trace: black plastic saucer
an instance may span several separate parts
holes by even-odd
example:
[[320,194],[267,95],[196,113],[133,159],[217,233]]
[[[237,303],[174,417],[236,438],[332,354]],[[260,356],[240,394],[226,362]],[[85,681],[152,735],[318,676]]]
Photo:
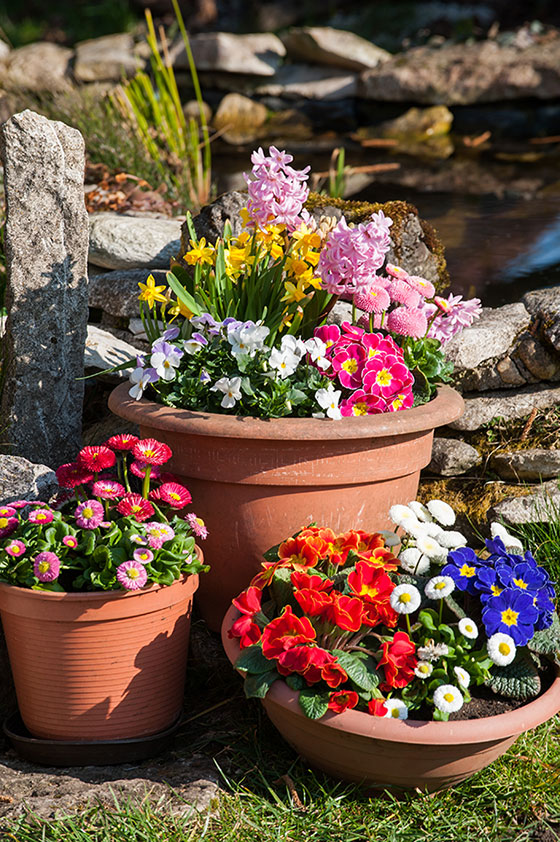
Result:
[[18,755],[24,759],[36,764],[61,767],[84,766],[100,766],[139,762],[159,754],[169,748],[173,739],[181,724],[182,716],[170,727],[156,734],[129,739],[85,741],[52,740],[33,737],[24,725],[19,713],[15,712],[3,721],[3,732]]

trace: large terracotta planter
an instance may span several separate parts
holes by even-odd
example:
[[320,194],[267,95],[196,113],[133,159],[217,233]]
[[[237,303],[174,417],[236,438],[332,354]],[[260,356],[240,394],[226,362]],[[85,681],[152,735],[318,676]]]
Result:
[[336,529],[360,528],[371,530],[389,528],[388,509],[395,503],[415,499],[421,469],[430,463],[434,428],[459,418],[464,406],[461,395],[445,385],[428,405],[399,412],[333,421],[328,419],[288,418],[270,420],[177,410],[143,399],[136,401],[128,396],[129,384],[120,384],[109,397],[109,408],[116,414],[139,425],[141,435],[166,442],[174,452],[167,468],[181,477],[193,494],[197,512],[205,519],[210,533],[204,548],[211,570],[204,578],[196,598],[204,618],[213,630],[218,630],[224,614],[233,599],[260,569],[263,552],[313,520]]
[[193,595],[198,585],[198,575],[181,577],[170,586],[157,585],[135,592],[102,591],[87,593],[59,593],[27,589],[0,583],[0,610],[21,716],[31,735],[44,739],[89,741],[135,738],[159,733],[176,721],[181,712]]
[[[312,765],[338,778],[355,782],[403,788],[419,788],[425,792],[448,788],[468,778],[505,753],[522,733],[543,723],[560,711],[560,670],[551,687],[537,699],[511,712],[480,719],[447,722],[399,720],[374,717],[364,712],[349,710],[341,714],[328,713],[319,720],[308,719],[300,709],[297,692],[292,691],[284,681],[276,681],[269,690],[263,704],[270,719],[287,742]],[[233,665],[239,654],[239,640],[228,638],[227,631],[240,612],[232,606],[225,616],[222,627],[222,640],[227,656]]]

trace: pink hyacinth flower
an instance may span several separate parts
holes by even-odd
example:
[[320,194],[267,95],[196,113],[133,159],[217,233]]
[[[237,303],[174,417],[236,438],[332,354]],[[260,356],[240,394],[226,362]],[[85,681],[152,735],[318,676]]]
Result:
[[350,395],[351,396],[340,404],[341,415],[345,417],[370,415],[383,413],[386,409],[386,404],[383,398],[379,395],[367,393],[362,389],[358,389]]
[[143,564],[137,561],[129,560],[120,564],[117,568],[116,573],[116,577],[119,583],[127,590],[136,590],[140,589],[146,584],[147,578],[147,572]]
[[338,374],[338,378],[342,386],[351,389],[355,389],[362,385],[362,372],[366,357],[366,353],[362,345],[353,343],[337,351],[332,361],[333,371]]
[[399,307],[389,313],[387,320],[387,328],[392,332],[402,336],[409,336],[415,338],[420,338],[426,335],[428,328],[428,324],[424,310],[419,308],[415,309],[409,309],[406,307]]
[[413,384],[413,376],[407,366],[394,355],[380,355],[368,361],[363,372],[363,387],[368,393],[379,395],[388,400],[396,394],[407,390]]

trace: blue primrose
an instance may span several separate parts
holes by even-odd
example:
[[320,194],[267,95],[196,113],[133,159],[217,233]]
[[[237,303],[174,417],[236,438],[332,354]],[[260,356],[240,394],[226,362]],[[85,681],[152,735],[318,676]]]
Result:
[[440,575],[446,576],[450,576],[453,580],[458,590],[465,591],[475,596],[477,593],[475,586],[476,578],[481,562],[472,549],[468,547],[464,547],[453,551],[448,554],[448,561],[450,562],[443,567]]
[[496,571],[501,584],[505,587],[513,588],[515,587],[534,594],[546,585],[548,577],[543,569],[532,565],[526,562],[521,562],[513,567],[503,564],[496,565]]
[[508,634],[512,637],[517,646],[525,646],[535,633],[535,625],[539,618],[539,612],[534,604],[534,596],[516,588],[506,588],[500,595],[489,598],[482,612],[482,618],[488,638],[498,632]]
[[487,550],[490,552],[490,556],[485,562],[494,565],[502,562],[511,566],[523,561],[523,556],[507,553],[505,546],[502,539],[496,536],[494,539],[487,539],[485,542]]
[[503,584],[498,580],[498,572],[492,567],[479,567],[476,572],[476,578],[474,584],[475,591],[479,594],[481,602],[485,604],[490,597],[500,595],[504,588]]

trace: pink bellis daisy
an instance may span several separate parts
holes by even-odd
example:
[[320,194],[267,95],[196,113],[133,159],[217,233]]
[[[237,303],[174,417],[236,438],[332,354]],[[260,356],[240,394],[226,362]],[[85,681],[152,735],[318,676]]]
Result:
[[113,480],[100,479],[93,483],[91,487],[92,494],[96,497],[109,500],[114,499],[118,499],[127,493],[125,487],[118,482]]
[[89,499],[77,506],[74,513],[76,524],[79,528],[90,529],[95,529],[100,525],[103,519],[104,513],[103,505],[98,501],[93,499]]
[[50,509],[42,508],[38,508],[29,512],[28,518],[29,522],[41,525],[42,524],[47,524],[53,521],[53,514]]
[[371,285],[366,291],[358,293],[354,297],[354,303],[356,307],[368,313],[372,313],[379,314],[385,311],[390,305],[390,296],[387,290],[381,286]]
[[110,437],[104,444],[111,449],[121,451],[132,450],[137,441],[139,441],[138,437],[130,434],[120,434]]
[[146,584],[147,578],[147,572],[143,564],[134,560],[129,560],[122,563],[117,567],[116,576],[119,583],[127,590],[136,590],[140,589]]
[[42,582],[46,583],[56,580],[60,571],[60,560],[56,554],[49,551],[39,553],[35,558],[33,567],[35,576]]
[[172,540],[175,536],[174,530],[169,525],[158,522],[150,522],[145,524],[145,529],[149,546],[154,549],[160,549],[166,541]]
[[75,536],[67,535],[62,538],[62,542],[67,548],[74,549],[78,546],[78,542]]
[[26,545],[22,541],[18,540],[13,540],[4,548],[7,554],[14,558],[24,555],[26,549]]
[[399,307],[389,313],[387,320],[387,328],[392,332],[404,336],[409,336],[415,338],[420,338],[426,335],[428,328],[427,318],[423,310],[419,308],[414,309],[410,309],[406,307]]
[[59,486],[62,488],[74,488],[79,485],[87,483],[93,479],[93,474],[77,462],[61,465],[55,472]]
[[401,267],[393,264],[388,263],[385,268],[388,275],[396,279],[404,281],[408,280],[409,277],[408,272]]
[[153,515],[154,509],[152,505],[140,495],[135,493],[128,493],[121,499],[117,505],[117,511],[124,516],[132,516],[136,521],[141,522],[146,520]]
[[135,459],[140,462],[151,465],[161,465],[168,461],[172,455],[172,451],[167,445],[152,438],[149,438],[137,441],[132,450]]
[[94,446],[86,446],[78,453],[77,462],[85,469],[94,473],[101,471],[114,465],[116,461],[115,453],[108,447],[104,445],[98,445]]
[[185,519],[196,536],[204,541],[208,535],[208,530],[203,520],[197,517],[195,513],[188,513],[185,517]]
[[158,490],[162,500],[167,503],[173,508],[179,509],[184,507],[192,501],[192,497],[188,489],[180,484],[172,482],[168,482],[161,485]]
[[8,537],[10,535],[16,530],[19,524],[19,519],[11,517],[9,518],[0,518],[0,538]]
[[[141,462],[136,460],[130,464],[129,468],[132,474],[142,479],[145,477],[146,471],[148,466],[145,462]],[[155,480],[160,478],[160,470],[159,466],[155,465],[151,465],[150,476],[151,480]]]
[[0,509],[0,518],[8,518],[16,515],[16,509],[11,506],[2,506]]
[[153,560],[154,556],[153,552],[147,548],[139,548],[133,551],[133,558],[134,560],[143,564],[147,564]]
[[411,276],[406,279],[407,284],[410,286],[424,298],[432,298],[435,294],[435,286],[428,280],[419,276]]
[[416,308],[420,303],[420,295],[409,284],[404,281],[395,280],[388,288],[387,292],[393,303],[401,304],[408,308]]

